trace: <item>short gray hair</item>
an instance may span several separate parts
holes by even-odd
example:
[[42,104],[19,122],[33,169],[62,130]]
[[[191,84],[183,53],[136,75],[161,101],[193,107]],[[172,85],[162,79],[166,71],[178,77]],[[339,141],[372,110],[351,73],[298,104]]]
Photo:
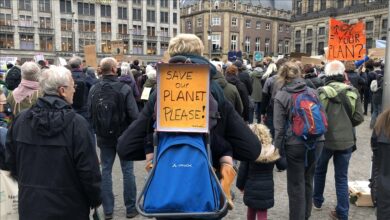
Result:
[[21,70],[22,78],[26,80],[33,81],[38,81],[39,76],[41,71],[40,67],[34,62],[26,62],[21,66]]
[[70,85],[70,81],[72,78],[71,71],[64,67],[58,67],[54,66],[56,67],[52,67],[49,69],[45,69],[41,74],[41,75],[39,79],[40,86],[44,94],[51,95],[58,95],[58,88],[62,86],[68,86]]
[[112,73],[112,71],[111,73],[112,68],[116,68],[117,66],[117,62],[115,58],[111,57],[105,57],[107,58],[103,58],[100,62],[100,67],[103,75],[108,75]]
[[125,62],[123,64],[122,62],[121,69],[121,75],[131,75],[130,68],[130,64]]
[[337,60],[336,60],[329,62],[325,67],[325,76],[329,77],[331,76],[344,75],[345,69],[345,67],[343,63]]
[[68,64],[69,64],[71,68],[78,68],[80,67],[82,63],[82,59],[80,57],[74,56],[76,57],[72,57],[68,62]]

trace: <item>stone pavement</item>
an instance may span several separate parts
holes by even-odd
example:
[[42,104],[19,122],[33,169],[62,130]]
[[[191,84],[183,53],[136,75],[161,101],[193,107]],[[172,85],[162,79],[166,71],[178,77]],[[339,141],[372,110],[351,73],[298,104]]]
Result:
[[[366,115],[365,122],[357,128],[357,135],[358,139],[357,146],[357,150],[353,153],[349,169],[349,181],[360,180],[368,180],[370,173],[371,156],[372,154],[370,144],[371,131],[369,128],[369,122],[370,118]],[[268,219],[273,220],[284,219],[288,219],[288,200],[286,184],[286,172],[274,172],[275,190],[275,206],[268,210]],[[329,211],[335,207],[336,203],[336,199],[334,181],[333,163],[331,161],[328,170],[325,192],[325,202],[321,211],[313,210],[311,220],[330,219],[328,216]],[[122,176],[118,160],[116,160],[113,170],[113,179],[115,202],[114,219],[122,220],[126,219],[122,193]],[[232,220],[242,220],[246,219],[246,208],[242,201],[242,194],[234,187],[233,189],[236,195],[235,204],[236,206],[234,210],[229,212],[229,214],[223,219]],[[371,220],[375,219],[375,208],[357,207],[351,204],[350,207],[349,219],[358,220]],[[137,183],[137,190],[139,193],[145,181],[146,173],[143,168],[145,162],[135,162],[135,172]],[[141,216],[136,216],[135,220],[149,219]]]

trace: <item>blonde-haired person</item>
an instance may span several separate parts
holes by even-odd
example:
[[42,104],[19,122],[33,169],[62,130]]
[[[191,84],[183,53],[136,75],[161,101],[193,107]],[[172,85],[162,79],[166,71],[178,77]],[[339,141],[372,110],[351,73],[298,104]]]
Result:
[[381,114],[379,116],[374,127],[374,130],[371,139],[371,145],[373,153],[373,157],[371,185],[371,194],[373,198],[373,202],[376,204],[377,210],[377,220],[385,220],[390,219],[390,187],[389,189],[390,181],[390,159],[389,161],[390,153],[390,108],[389,108]]
[[291,110],[292,102],[292,94],[306,91],[318,98],[316,91],[306,86],[305,80],[300,76],[302,75],[300,66],[294,62],[287,62],[279,68],[277,81],[281,86],[281,90],[277,92],[274,101],[273,121],[275,130],[274,145],[280,150],[282,157],[286,157],[287,163],[287,185],[289,201],[289,219],[307,219],[311,216],[312,202],[313,178],[315,167],[315,159],[316,151],[318,152],[323,144],[320,140],[323,140],[323,136],[318,139],[313,141],[317,142],[315,150],[309,150],[304,146],[307,144],[312,144],[293,134],[291,119],[292,114]]
[[[218,111],[221,115],[220,119],[211,118],[210,121],[217,123],[212,124],[210,128],[212,157],[214,165],[220,172],[222,177],[221,182],[223,188],[228,197],[230,207],[233,208],[230,192],[230,186],[234,181],[236,173],[232,165],[233,163],[232,158],[243,161],[255,161],[260,156],[261,148],[261,143],[234,109],[232,105],[225,97],[222,90],[217,83],[212,79],[215,75],[217,71],[214,65],[202,56],[204,49],[203,43],[196,35],[190,34],[180,34],[170,40],[168,51],[171,58],[169,63],[184,63],[205,64],[209,65],[210,71],[210,103],[217,103],[218,107]],[[152,136],[154,126],[150,126],[151,120],[149,119],[153,117],[156,98],[155,92],[151,97],[136,121],[129,126],[129,127],[118,140],[118,154],[122,159],[131,160],[141,160],[146,158],[148,168],[149,166],[153,157],[153,146],[147,137]]]
[[37,99],[43,95],[40,91],[40,87],[39,84],[38,79],[41,73],[41,69],[36,63],[32,62],[25,62],[21,67],[22,80],[18,87],[13,90],[7,97],[7,101],[10,105],[15,116],[25,109],[29,108],[36,103]]

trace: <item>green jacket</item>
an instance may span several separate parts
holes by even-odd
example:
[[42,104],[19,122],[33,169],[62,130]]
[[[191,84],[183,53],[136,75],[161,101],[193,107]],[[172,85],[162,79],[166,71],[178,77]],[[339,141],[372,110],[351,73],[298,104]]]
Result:
[[258,67],[256,68],[255,68],[251,75],[252,82],[252,86],[253,90],[251,96],[253,98],[254,102],[262,102],[262,87],[261,80],[264,73],[264,71],[262,68]]
[[226,79],[224,77],[220,72],[217,72],[213,77],[212,79],[216,81],[220,86],[223,90],[223,92],[225,96],[231,103],[236,111],[241,115],[243,111],[243,104],[238,91],[236,87],[232,84],[228,83]]
[[[364,121],[363,110],[361,100],[359,96],[359,92],[354,88],[341,82],[332,82],[320,88],[319,89],[319,97],[326,111],[328,119],[328,130],[325,136],[325,147],[332,150],[345,150],[356,145],[356,139],[353,128]],[[346,89],[346,95],[347,99],[342,99],[338,94]],[[349,108],[352,112],[350,114],[346,113]],[[347,101],[350,103],[345,103]]]
[[35,104],[38,99],[38,98],[43,96],[43,94],[40,90],[36,90],[32,95],[27,97],[20,102],[21,103],[16,103],[15,98],[14,100],[13,94],[14,93],[10,92],[7,98],[7,103],[10,104],[10,105],[12,109],[14,117],[22,111],[31,107]]

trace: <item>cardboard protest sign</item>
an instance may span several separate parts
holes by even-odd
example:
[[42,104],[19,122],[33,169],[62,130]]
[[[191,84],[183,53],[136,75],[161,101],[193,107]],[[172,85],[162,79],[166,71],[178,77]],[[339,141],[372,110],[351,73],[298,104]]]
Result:
[[93,67],[93,68],[97,69],[97,62],[96,49],[96,45],[85,45],[84,48],[85,57],[86,65],[89,66]]
[[209,92],[209,66],[200,64],[158,64],[157,69],[157,131],[191,132],[199,132],[204,133],[208,132]]
[[114,58],[119,62],[121,62],[123,60],[124,50],[124,42],[121,40],[117,40],[115,41],[111,41],[111,52]]
[[329,60],[336,60],[347,61],[360,60],[365,57],[366,49],[365,47],[366,43],[365,29],[365,25],[362,20],[357,23],[353,24],[347,24],[341,21],[331,18],[329,23],[330,25],[328,45],[329,45],[329,50],[327,58]]
[[264,56],[264,52],[262,51],[255,51],[253,57],[254,64],[255,63],[263,60]]
[[303,65],[308,64],[321,65],[322,60],[320,59],[310,57],[306,57],[305,56],[301,57],[301,61]]
[[373,49],[369,49],[369,53],[368,53],[372,59],[379,58],[377,59],[385,58],[386,50],[386,48],[371,48]]
[[36,54],[34,57],[35,62],[42,61],[40,60],[45,60],[45,59],[43,54]]
[[297,60],[300,60],[302,56],[309,56],[309,55],[305,53],[295,52],[291,52],[289,56],[291,58],[293,58]]

